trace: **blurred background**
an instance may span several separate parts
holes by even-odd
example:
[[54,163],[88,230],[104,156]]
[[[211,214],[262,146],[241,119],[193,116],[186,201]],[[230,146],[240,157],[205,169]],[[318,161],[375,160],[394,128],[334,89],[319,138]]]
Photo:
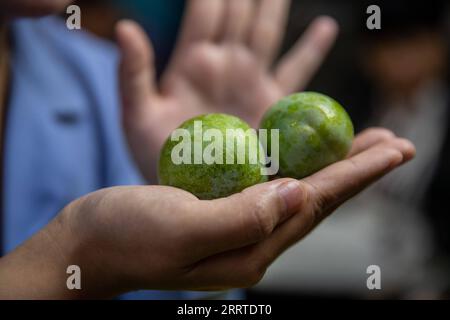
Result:
[[[343,207],[300,244],[291,249],[272,266],[261,284],[248,292],[249,299],[272,298],[294,298],[429,299],[450,298],[450,217],[449,213],[450,183],[450,118],[449,74],[450,8],[446,1],[414,1],[314,0],[295,0],[293,5],[284,45],[285,50],[291,47],[315,16],[327,14],[337,19],[341,27],[341,34],[334,49],[313,82],[306,89],[322,92],[336,98],[349,110],[358,131],[370,126],[384,126],[413,141],[417,147],[417,159],[383,180]],[[141,23],[152,38],[157,55],[159,74],[163,71],[171,55],[183,14],[184,0],[88,0],[78,2],[82,9],[83,27],[104,38],[114,41],[114,25],[120,18],[132,18]],[[382,14],[382,30],[370,31],[366,28],[366,9],[371,4],[379,4]],[[381,267],[381,290],[367,290],[367,269],[371,264]]]

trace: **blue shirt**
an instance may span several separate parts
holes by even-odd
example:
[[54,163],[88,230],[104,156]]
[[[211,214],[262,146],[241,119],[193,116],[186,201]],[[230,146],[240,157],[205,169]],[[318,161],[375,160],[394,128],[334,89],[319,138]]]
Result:
[[[12,38],[13,42],[11,90],[5,131],[3,192],[3,233],[4,252],[9,252],[45,226],[64,207],[73,200],[93,191],[109,186],[142,184],[143,180],[131,160],[121,128],[117,78],[118,53],[113,45],[99,40],[81,31],[68,31],[63,20],[53,17],[39,19],[24,19],[15,21],[12,26]],[[205,294],[185,292],[146,292],[128,294],[124,298],[166,299],[191,298],[200,297]]]

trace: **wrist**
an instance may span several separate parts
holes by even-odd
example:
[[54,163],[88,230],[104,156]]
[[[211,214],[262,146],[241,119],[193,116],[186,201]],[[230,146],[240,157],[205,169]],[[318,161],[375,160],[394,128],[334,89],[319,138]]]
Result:
[[126,291],[125,286],[121,284],[121,273],[118,269],[117,261],[114,257],[114,247],[105,243],[102,230],[103,223],[99,217],[99,192],[77,200],[67,206],[59,217],[55,221],[55,226],[52,232],[59,233],[55,237],[59,238],[63,246],[61,249],[65,254],[66,266],[74,265],[80,268],[81,274],[81,290],[78,290],[77,297],[86,299],[93,298],[112,298]]
[[47,226],[8,255],[1,259],[0,268],[0,298],[13,299],[70,299],[79,297],[80,292],[69,290],[67,286],[67,277],[70,276],[66,273],[72,253],[77,250],[70,251],[66,231],[64,230],[63,217],[60,215]]

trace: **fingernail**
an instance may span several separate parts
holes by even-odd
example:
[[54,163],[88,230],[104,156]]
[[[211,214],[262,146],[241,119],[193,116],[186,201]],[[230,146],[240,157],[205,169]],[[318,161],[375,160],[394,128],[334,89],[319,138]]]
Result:
[[277,189],[279,195],[285,204],[286,210],[286,218],[288,218],[299,211],[303,201],[303,196],[301,187],[300,182],[296,181],[286,182],[281,184]]

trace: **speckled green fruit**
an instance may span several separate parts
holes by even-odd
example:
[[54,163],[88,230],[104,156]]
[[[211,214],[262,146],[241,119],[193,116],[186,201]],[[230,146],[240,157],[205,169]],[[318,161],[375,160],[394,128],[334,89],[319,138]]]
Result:
[[[226,129],[242,129],[242,132],[246,132],[250,127],[247,123],[233,116],[222,114],[210,114],[194,118],[182,124],[179,128],[188,130],[190,133],[192,146],[194,146],[194,126],[196,121],[202,121],[202,131],[205,132],[209,129],[217,129],[222,133],[223,139],[223,159],[222,164],[212,163],[214,164],[194,164],[194,147],[191,148],[192,154],[191,153],[192,164],[186,164],[184,163],[176,165],[172,159],[172,150],[180,141],[172,141],[171,136],[166,142],[161,152],[159,164],[159,180],[160,184],[179,188],[192,193],[200,199],[215,199],[225,197],[241,191],[256,184],[267,181],[267,177],[260,174],[262,166],[258,160],[257,163],[251,164],[249,160],[249,156],[248,139],[237,139],[234,141],[245,141],[246,145],[245,160],[245,164],[239,164],[235,161],[231,164],[227,164],[226,158],[227,154],[233,154],[235,160],[237,160],[237,154],[239,147],[236,142],[234,148],[226,149],[231,146],[226,144]],[[212,141],[202,141],[203,151]],[[258,141],[258,147],[262,147]],[[256,132],[253,132],[256,138]]]
[[[279,147],[280,151],[280,176],[301,179],[314,173],[333,163],[341,160],[346,157],[351,147],[354,136],[354,129],[351,119],[343,107],[330,97],[314,92],[303,92],[284,98],[267,111],[261,123],[261,129],[280,129]],[[270,138],[265,146],[270,152],[271,144]]]

